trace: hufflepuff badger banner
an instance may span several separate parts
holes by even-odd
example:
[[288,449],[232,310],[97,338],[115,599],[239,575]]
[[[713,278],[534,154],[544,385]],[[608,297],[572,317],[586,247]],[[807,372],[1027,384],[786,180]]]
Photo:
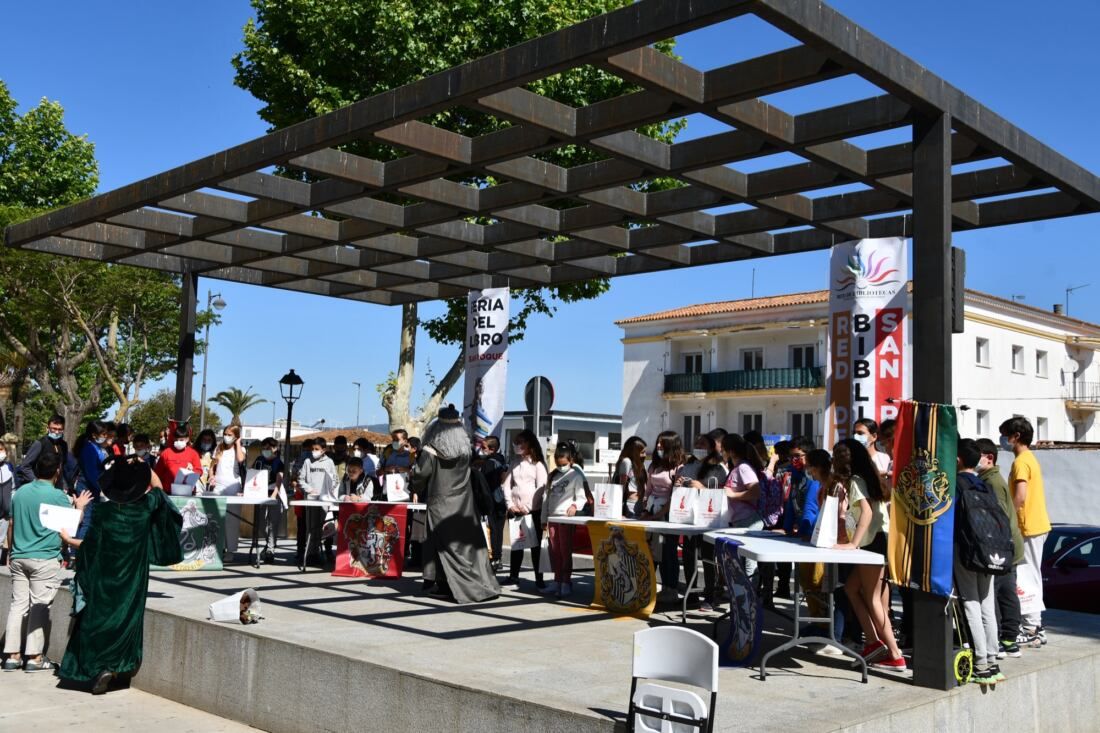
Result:
[[951,594],[954,544],[954,505],[957,464],[956,460],[958,435],[955,408],[951,406],[907,401],[901,402],[895,434],[893,480],[888,554],[891,576],[895,583],[946,597]]

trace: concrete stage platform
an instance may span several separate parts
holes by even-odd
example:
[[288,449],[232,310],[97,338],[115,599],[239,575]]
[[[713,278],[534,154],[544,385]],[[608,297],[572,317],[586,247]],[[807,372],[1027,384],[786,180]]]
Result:
[[[605,733],[623,730],[634,632],[647,622],[614,618],[586,607],[592,588],[590,572],[578,577],[572,602],[552,601],[535,593],[531,573],[498,600],[473,607],[460,607],[420,595],[419,575],[389,582],[337,579],[319,571],[297,572],[288,553],[280,551],[280,563],[257,570],[242,565],[211,573],[155,573],[151,584],[145,631],[145,663],[133,687],[265,730],[283,732],[352,730]],[[716,731],[906,731],[1096,731],[1100,715],[1100,617],[1050,611],[1047,617],[1050,644],[1001,663],[1009,679],[986,691],[973,684],[946,693],[912,687],[907,677],[874,672],[865,686],[845,661],[799,649],[774,661],[767,681],[760,682],[754,669],[722,668]],[[205,621],[208,603],[247,586],[259,590],[267,619],[250,627]],[[65,642],[70,598],[63,590],[55,604],[51,649],[59,659]],[[764,646],[779,644],[787,621],[769,613]],[[0,577],[0,613],[6,614],[10,580]],[[695,614],[690,624],[706,634],[710,622]],[[679,615],[656,614],[648,623],[667,623]]]

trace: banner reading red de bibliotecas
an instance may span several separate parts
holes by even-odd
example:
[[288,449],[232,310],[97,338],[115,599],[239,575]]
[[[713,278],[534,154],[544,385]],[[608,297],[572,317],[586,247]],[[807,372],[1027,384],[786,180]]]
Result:
[[400,578],[403,571],[407,525],[407,507],[402,504],[374,503],[341,503],[338,520],[337,554],[333,575],[347,577],[373,577]]
[[906,240],[902,238],[880,238],[847,242],[833,246],[830,263],[826,399],[827,408],[825,430],[826,447],[830,447],[838,440],[850,437],[853,423],[860,418],[871,418],[877,422],[896,417],[898,408],[890,400],[907,399],[911,393],[910,340],[909,309],[907,287],[909,273]]
[[472,436],[476,438],[484,438],[492,435],[501,438],[507,373],[507,357],[510,310],[510,292],[508,288],[495,288],[470,292],[468,298],[468,316],[465,352],[465,379],[463,419]]

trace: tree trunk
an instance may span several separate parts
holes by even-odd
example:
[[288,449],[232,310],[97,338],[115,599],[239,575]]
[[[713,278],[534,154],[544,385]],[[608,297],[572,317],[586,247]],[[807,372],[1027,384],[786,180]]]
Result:
[[390,430],[405,429],[411,432],[414,426],[410,426],[410,399],[415,371],[415,357],[417,333],[419,324],[417,303],[402,304],[402,317],[398,368],[394,380],[383,395],[382,403],[388,414]]

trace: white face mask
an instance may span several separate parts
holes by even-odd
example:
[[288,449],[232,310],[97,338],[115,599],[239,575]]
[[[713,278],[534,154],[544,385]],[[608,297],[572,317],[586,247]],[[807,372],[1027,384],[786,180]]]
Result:
[[708,457],[709,453],[706,449],[693,449],[692,453],[697,460],[703,461]]
[[312,457],[314,460],[318,460],[322,458],[323,454],[323,451],[319,450],[313,450],[312,453]]
[[187,446],[187,440],[176,440],[173,444],[174,448],[179,451],[184,450]]
[[391,444],[391,448],[395,451],[399,451],[402,447],[402,443],[399,441],[394,440]]
[[262,450],[262,454],[265,460],[271,460],[274,455],[274,451],[270,450]]
[[5,462],[7,459],[7,455],[6,451],[0,451],[0,463]]
[[563,474],[567,472],[572,468],[571,464],[567,463],[566,464],[557,466],[558,471]]
[[660,448],[657,448],[655,452],[655,457],[658,459],[663,460],[664,456],[664,450]]
[[363,456],[363,451],[357,448],[353,450],[353,456],[358,458],[362,458]]
[[852,438],[862,445],[866,447],[870,444],[870,435],[863,433],[855,433]]
[[225,445],[231,445],[235,442],[235,437],[231,435],[223,435],[223,441]]
[[103,445],[106,441],[106,437],[101,436],[94,439],[95,444],[99,445]]

